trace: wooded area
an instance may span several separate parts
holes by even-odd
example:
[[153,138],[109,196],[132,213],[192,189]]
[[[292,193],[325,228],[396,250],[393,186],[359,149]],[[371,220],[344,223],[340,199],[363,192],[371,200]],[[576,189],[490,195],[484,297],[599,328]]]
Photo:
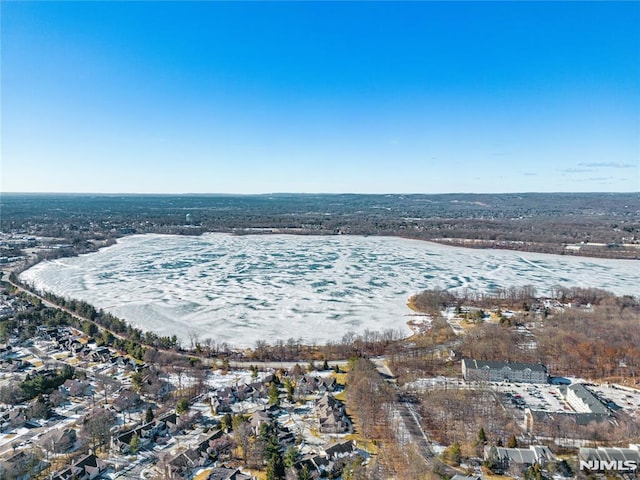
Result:
[[[96,249],[94,240],[111,242],[114,238],[133,233],[164,233],[198,235],[204,232],[229,232],[239,234],[255,234],[262,233],[382,235],[437,241],[474,248],[500,248],[525,251],[618,258],[639,258],[640,204],[637,194],[559,193],[516,194],[370,195],[298,195],[290,194],[230,196],[203,195],[197,196],[146,195],[33,195],[3,194],[0,198],[0,231],[66,239],[67,247],[46,252],[47,256],[72,255]],[[565,245],[579,246],[566,250]]]

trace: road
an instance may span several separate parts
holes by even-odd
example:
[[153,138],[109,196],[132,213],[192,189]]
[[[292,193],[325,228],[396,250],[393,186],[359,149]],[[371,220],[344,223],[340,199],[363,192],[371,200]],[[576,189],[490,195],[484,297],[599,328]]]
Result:
[[395,380],[395,376],[387,364],[386,358],[382,357],[372,359],[378,371],[394,389],[396,394],[396,398],[390,414],[396,426],[395,432],[397,440],[402,447],[415,447],[416,451],[428,466],[433,467],[437,465],[440,472],[450,476],[460,473],[448,465],[444,464],[435,453],[427,434],[422,427],[422,424],[419,413],[415,410],[415,405],[410,397],[405,396],[398,386]]

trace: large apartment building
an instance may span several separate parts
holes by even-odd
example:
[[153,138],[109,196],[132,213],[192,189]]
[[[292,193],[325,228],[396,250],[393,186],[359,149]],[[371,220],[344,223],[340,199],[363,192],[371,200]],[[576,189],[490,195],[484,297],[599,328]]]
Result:
[[505,381],[529,383],[548,383],[548,373],[546,367],[541,364],[520,363],[512,362],[492,361],[465,359],[462,362],[462,373],[465,380],[470,381],[483,381],[496,382]]

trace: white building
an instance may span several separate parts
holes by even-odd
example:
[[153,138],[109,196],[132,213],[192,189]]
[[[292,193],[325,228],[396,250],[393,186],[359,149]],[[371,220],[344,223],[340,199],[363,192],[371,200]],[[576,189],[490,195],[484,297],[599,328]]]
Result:
[[570,406],[578,413],[585,413],[608,414],[610,413],[607,407],[590,391],[582,384],[573,384],[567,388],[566,399]]

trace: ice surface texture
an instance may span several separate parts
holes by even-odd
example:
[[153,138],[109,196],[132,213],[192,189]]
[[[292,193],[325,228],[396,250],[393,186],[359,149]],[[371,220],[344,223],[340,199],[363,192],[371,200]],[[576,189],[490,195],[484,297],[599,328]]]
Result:
[[222,234],[206,234],[198,237],[159,235],[140,235],[123,238],[116,245],[91,254],[41,263],[22,274],[21,278],[37,287],[64,296],[83,300],[108,311],[143,329],[162,335],[176,335],[186,343],[190,332],[197,333],[201,342],[206,337],[238,347],[254,346],[259,339],[273,343],[278,339],[301,338],[306,342],[322,343],[339,339],[348,331],[396,329],[409,333],[406,323],[411,312],[405,305],[409,296],[428,288],[489,290],[530,284],[536,287],[540,295],[548,294],[552,285],[604,288],[619,294],[637,295],[640,282],[639,262],[515,252],[500,250],[481,250],[444,246],[428,242],[385,237],[264,235],[235,236]]

